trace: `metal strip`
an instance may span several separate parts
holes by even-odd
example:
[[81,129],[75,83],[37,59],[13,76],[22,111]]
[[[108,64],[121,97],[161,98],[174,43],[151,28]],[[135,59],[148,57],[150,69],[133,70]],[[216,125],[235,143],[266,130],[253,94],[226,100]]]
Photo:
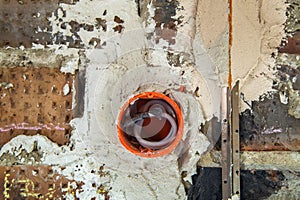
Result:
[[221,113],[221,121],[222,119],[221,125],[222,131],[221,135],[222,143],[221,141],[222,161],[222,199],[227,200],[230,196],[231,198],[231,186],[230,169],[231,158],[230,154],[231,142],[230,143],[231,138],[229,136],[229,127],[228,123],[229,115],[229,100],[228,95],[229,91],[228,87],[224,87],[223,89],[222,87],[222,92]]
[[239,127],[239,81],[237,81],[237,82],[233,88],[231,94],[231,127],[232,147],[232,183],[233,187],[232,188],[232,192],[234,195],[238,195],[240,198],[240,154]]

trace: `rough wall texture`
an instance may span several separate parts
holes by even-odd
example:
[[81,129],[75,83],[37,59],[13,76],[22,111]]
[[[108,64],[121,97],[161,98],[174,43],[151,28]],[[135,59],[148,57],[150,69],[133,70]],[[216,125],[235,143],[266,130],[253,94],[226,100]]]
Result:
[[[186,194],[192,182],[191,175],[195,170],[198,159],[217,142],[219,135],[211,135],[216,127],[208,125],[219,116],[220,86],[227,84],[228,74],[232,73],[234,80],[240,79],[242,83],[242,99],[244,103],[241,109],[242,145],[243,150],[299,150],[299,66],[298,49],[298,5],[295,0],[286,4],[281,1],[236,1],[233,8],[233,21],[232,72],[228,67],[228,1],[182,0],[178,1],[155,0],[151,1],[67,0],[57,1],[0,0],[0,78],[1,134],[0,165],[1,198],[27,198],[97,199],[186,199]],[[125,101],[133,95],[144,91],[156,91],[167,94],[178,101],[184,114],[185,132],[182,142],[174,152],[166,157],[154,159],[143,159],[129,153],[120,144],[116,135],[116,119],[120,108]],[[289,42],[276,53],[282,39],[287,6],[288,20],[285,24]],[[202,127],[208,124],[205,132]]]
[[[280,178],[284,187],[279,187],[277,192],[268,192],[267,188],[262,192],[256,192],[257,196],[248,191],[242,191],[241,196],[247,199],[298,199],[300,194],[297,190],[298,186],[294,183],[299,181],[299,166],[293,158],[298,155],[299,147],[299,91],[298,85],[299,65],[299,28],[298,24],[299,18],[299,1],[289,1],[285,3],[281,1],[234,1],[233,5],[232,60],[232,75],[234,81],[241,80],[241,99],[242,103],[240,117],[240,132],[241,150],[254,152],[244,152],[241,158],[242,168],[251,169],[249,178],[242,175],[242,179],[243,189],[248,188],[251,192],[251,180],[255,175],[255,169],[271,169],[290,170],[283,173],[290,178]],[[214,172],[218,168],[214,168],[204,174],[201,170],[193,181],[189,196],[192,200],[196,196],[200,199],[205,199],[207,189],[201,181],[207,183],[211,193],[218,199],[220,194],[215,183],[209,183],[209,180],[218,178]],[[210,136],[210,131],[218,131],[219,123],[213,119],[202,126],[202,130],[209,137],[211,141],[216,143],[215,150],[202,157],[199,163],[200,167],[205,166],[217,167],[221,166],[220,147],[216,137]],[[260,179],[254,178],[257,185],[261,187],[270,187],[269,183],[257,183]],[[272,189],[276,188],[276,184],[271,184]],[[248,179],[246,185],[243,179]],[[287,152],[282,155],[282,150]],[[277,157],[281,160],[276,161]]]
[[[290,2],[286,13],[287,17],[286,21],[284,24],[287,36],[283,38],[282,45],[279,49],[279,53],[275,52],[271,54],[274,58],[272,71],[273,71],[272,79],[268,80],[272,85],[268,92],[259,95],[259,99],[249,104],[246,99],[246,93],[245,91],[244,102],[251,108],[241,113],[240,125],[242,129],[242,138],[243,146],[249,144],[250,149],[263,150],[274,150],[278,149],[293,150],[299,150],[299,134],[300,126],[299,111],[300,107],[299,100],[299,90],[298,85],[299,67],[297,47],[298,28],[295,24],[298,19],[299,7],[297,2]],[[252,87],[247,85],[246,87]]]

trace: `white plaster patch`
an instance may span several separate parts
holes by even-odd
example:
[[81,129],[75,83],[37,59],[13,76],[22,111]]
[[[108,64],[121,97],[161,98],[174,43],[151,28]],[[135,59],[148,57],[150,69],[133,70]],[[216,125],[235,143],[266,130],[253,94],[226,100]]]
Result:
[[63,95],[65,96],[69,94],[70,92],[70,87],[68,83],[66,83],[63,88]]
[[0,82],[0,87],[3,87],[5,89],[13,88],[15,86],[11,83],[2,82],[1,84]]
[[[196,17],[197,21],[196,25],[198,30],[201,37],[202,42],[206,49],[210,49],[214,48],[218,45],[218,41],[222,38],[224,34],[228,36],[228,1],[226,0],[209,0],[211,1],[203,0],[198,1],[197,15]],[[228,49],[228,37],[223,45]],[[229,56],[225,51],[226,57]]]
[[[258,100],[259,96],[268,91],[272,91],[272,82],[274,78],[274,72],[275,59],[271,59],[271,54],[277,52],[277,48],[285,35],[284,34],[283,25],[286,19],[286,15],[285,14],[287,5],[284,1],[276,0],[268,0],[264,1],[238,1],[233,3],[233,32],[232,61],[232,69],[233,81],[240,80],[241,90],[249,101]],[[248,106],[245,104],[241,104],[241,110],[243,110]]]
[[[140,199],[142,194],[137,193],[141,190],[148,191],[149,196],[153,196],[159,199],[165,199],[173,195],[177,199],[184,199],[185,196],[181,182],[181,170],[187,171],[189,176],[195,172],[196,163],[203,152],[205,152],[209,144],[207,139],[199,130],[200,124],[204,122],[204,115],[199,101],[207,102],[211,102],[210,89],[203,78],[195,68],[187,62],[179,68],[170,66],[166,55],[168,52],[160,48],[145,49],[145,47],[143,31],[135,31],[134,34],[125,32],[122,38],[116,37],[106,41],[107,45],[105,49],[95,50],[87,52],[87,56],[90,61],[87,72],[87,87],[85,111],[83,118],[73,120],[73,126],[77,128],[77,133],[81,135],[83,141],[96,158],[100,158],[107,166],[118,174],[118,178],[112,181],[112,191],[113,196],[123,199]],[[181,143],[176,150],[168,155],[162,157],[149,159],[136,156],[125,149],[120,143],[117,137],[117,126],[116,122],[121,106],[131,97],[139,92],[148,91],[153,91],[162,92],[167,89],[170,90],[170,94],[180,102],[183,110],[185,122],[185,132]],[[207,91],[207,93],[201,97],[195,97],[190,93],[183,93],[175,91],[182,86],[190,90],[196,86],[199,86],[201,92]],[[189,156],[185,157],[179,167],[177,159],[187,151]],[[140,183],[133,188],[122,189],[124,184],[132,186],[131,182]],[[165,180],[165,187],[159,187],[155,179]],[[144,181],[128,178],[133,174],[149,181]],[[128,48],[127,41],[135,41],[134,49]],[[180,75],[180,70],[185,70],[184,75]],[[188,59],[184,56],[179,59]],[[216,105],[210,105],[208,109]],[[205,68],[205,64],[201,66]],[[131,50],[126,52],[126,49]]]
[[61,68],[60,66],[60,71],[64,73],[68,73],[75,74],[75,72],[78,68],[79,67],[78,63],[79,59],[78,50],[73,49],[73,50],[70,51],[68,50],[64,52],[61,51],[63,50],[56,50],[55,54],[56,53],[58,55],[63,55],[65,59],[66,58],[64,62],[63,61]]
[[285,92],[279,92],[280,98],[281,103],[286,104],[288,104],[288,98],[289,98]]
[[[204,0],[200,0],[197,5],[196,26],[196,32],[194,44],[194,52],[200,52],[205,50],[205,53],[208,54],[209,58],[205,58],[205,56],[195,55],[195,60],[203,60],[203,58],[210,61],[206,61],[206,67],[202,67],[202,63],[197,64],[197,66],[200,66],[202,74],[206,75],[210,87],[213,87],[211,80],[215,80],[219,84],[223,86],[228,86],[228,77],[229,73],[228,62],[229,36],[228,15],[228,0],[214,0],[208,1]],[[221,99],[217,99],[214,101],[214,105],[218,105]],[[220,90],[212,90],[217,92],[221,93]]]
[[[61,3],[57,18],[54,14],[49,19],[52,24],[53,34],[60,32],[64,35],[69,36],[73,35],[70,30],[72,28],[68,24],[65,30],[60,28],[62,23],[68,23],[74,21],[83,24],[93,25],[94,29],[90,31],[86,31],[82,27],[78,33],[78,34],[84,45],[88,48],[89,43],[92,38],[99,38],[104,41],[114,35],[117,35],[113,29],[115,27],[120,24],[114,22],[115,15],[119,17],[125,22],[121,24],[128,30],[131,30],[138,27],[141,27],[137,14],[136,5],[134,1],[115,1],[117,0],[109,1],[105,0],[97,1],[87,1],[82,0],[73,5]],[[100,18],[106,21],[106,31],[101,28],[96,28],[96,18]],[[63,12],[67,13],[63,16]],[[61,18],[63,21],[58,20]]]

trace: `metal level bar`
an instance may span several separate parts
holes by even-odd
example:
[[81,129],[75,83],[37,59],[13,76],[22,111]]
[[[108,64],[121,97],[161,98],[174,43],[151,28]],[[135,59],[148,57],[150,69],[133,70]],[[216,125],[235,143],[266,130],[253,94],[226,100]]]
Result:
[[240,148],[239,131],[240,133],[239,126],[239,105],[240,107],[239,100],[239,81],[238,81],[233,88],[231,92],[231,127],[230,125],[231,130],[232,148],[231,147],[232,153],[232,193],[240,198]]
[[221,138],[222,142],[221,143],[222,163],[222,198],[223,200],[227,199],[231,197],[231,184],[232,184],[230,175],[231,173],[231,157],[230,155],[231,143],[230,141],[231,139],[229,135],[229,105],[230,107],[229,100],[229,91],[228,87],[224,87],[223,89],[222,87],[222,92],[221,113]]

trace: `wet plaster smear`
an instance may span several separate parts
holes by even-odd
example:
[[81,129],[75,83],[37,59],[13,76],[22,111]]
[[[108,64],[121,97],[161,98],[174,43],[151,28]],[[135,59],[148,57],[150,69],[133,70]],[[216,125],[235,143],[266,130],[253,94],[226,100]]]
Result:
[[[59,62],[63,73],[74,73],[76,70],[84,74],[85,84],[75,88],[65,88],[73,91],[75,104],[80,102],[75,98],[77,88],[84,91],[84,101],[82,116],[72,120],[72,128],[71,145],[59,147],[44,136],[18,136],[1,148],[0,155],[9,154],[23,164],[48,164],[54,166],[57,172],[77,181],[83,182],[83,191],[77,194],[80,199],[105,199],[104,193],[92,187],[93,182],[104,187],[111,199],[162,199],[187,199],[181,175],[184,170],[187,174],[185,181],[190,181],[191,174],[195,173],[197,161],[210,145],[209,139],[200,131],[200,126],[215,116],[219,117],[220,88],[227,84],[228,71],[228,5],[226,0],[206,1],[202,0],[162,1],[110,1],[106,0],[96,1],[81,0],[73,4],[60,3],[58,8],[48,19],[52,25],[51,35],[77,40],[80,45],[74,47],[69,44],[51,44],[45,49],[44,45],[32,44],[32,49],[23,49],[37,64],[49,59],[50,63]],[[241,89],[248,100],[256,100],[258,96],[271,89],[273,73],[272,68],[274,64],[271,55],[279,45],[283,35],[283,24],[285,20],[285,4],[278,0],[234,1],[233,18],[232,73],[234,80],[241,80]],[[138,157],[125,150],[119,142],[117,136],[116,120],[121,107],[131,96],[146,91],[155,91],[167,93],[179,102],[184,115],[185,131],[181,143],[172,153],[164,157],[147,159]],[[25,160],[20,153],[20,144],[30,154],[36,141],[41,153],[40,159]],[[105,176],[96,175],[92,172],[103,165]],[[41,60],[35,53],[41,51],[48,55]],[[73,199],[67,195],[66,199]],[[2,55],[1,62],[5,61]],[[9,49],[7,55],[13,50]]]

